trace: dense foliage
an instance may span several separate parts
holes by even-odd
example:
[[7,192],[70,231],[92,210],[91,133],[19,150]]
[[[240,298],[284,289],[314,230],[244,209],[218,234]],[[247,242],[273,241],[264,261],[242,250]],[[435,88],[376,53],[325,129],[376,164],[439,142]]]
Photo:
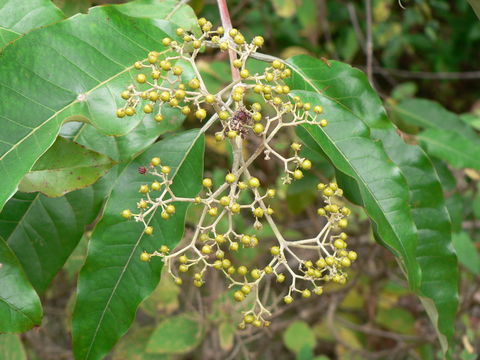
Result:
[[[228,2],[235,30],[224,34],[217,1],[140,0],[102,6],[89,0],[0,0],[0,177],[0,359],[101,359],[108,355],[115,359],[225,359],[248,358],[349,359],[362,358],[475,359],[480,352],[479,301],[480,137],[479,72],[474,61],[480,57],[480,37],[479,4],[475,1],[395,1],[285,0]],[[230,68],[229,51],[239,57]],[[149,193],[162,190],[162,195],[156,199]],[[309,287],[298,287],[298,281],[310,282]],[[213,224],[202,223],[209,214]]]

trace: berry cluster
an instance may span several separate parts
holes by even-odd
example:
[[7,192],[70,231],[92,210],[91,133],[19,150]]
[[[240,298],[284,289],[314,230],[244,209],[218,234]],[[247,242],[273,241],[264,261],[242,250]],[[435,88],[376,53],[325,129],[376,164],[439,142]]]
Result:
[[[141,103],[145,113],[155,112],[155,121],[163,121],[161,111],[164,106],[177,107],[186,115],[192,112],[201,121],[207,118],[207,110],[215,112],[201,130],[206,131],[215,123],[220,124],[214,138],[219,142],[227,139],[231,142],[234,158],[233,165],[221,184],[215,185],[210,177],[202,180],[204,190],[195,198],[177,197],[171,188],[170,167],[162,163],[159,157],[152,158],[148,166],[138,170],[153,176],[155,180],[138,188],[142,196],[137,205],[138,211],[124,210],[122,216],[143,223],[145,234],[152,235],[154,231],[148,220],[157,213],[166,221],[176,213],[175,203],[186,202],[203,207],[193,237],[186,244],[172,251],[164,245],[152,253],[142,252],[141,261],[150,261],[152,257],[161,257],[168,271],[179,285],[183,282],[181,274],[192,272],[194,285],[200,287],[204,284],[206,271],[211,268],[221,272],[235,290],[232,297],[239,302],[251,296],[251,308],[246,310],[240,328],[250,325],[255,327],[268,326],[270,312],[260,299],[259,291],[270,277],[276,278],[276,282],[290,284],[283,301],[288,304],[292,302],[296,293],[307,299],[313,294],[320,295],[326,282],[345,283],[348,279],[345,271],[357,257],[356,252],[347,250],[347,234],[342,231],[348,224],[349,209],[341,205],[342,191],[336,183],[318,184],[317,188],[325,204],[316,212],[326,220],[323,229],[314,237],[301,240],[286,240],[274,220],[275,213],[268,200],[276,196],[274,188],[263,188],[259,179],[251,174],[249,168],[262,153],[267,161],[272,155],[282,163],[285,184],[301,179],[312,166],[311,161],[300,156],[301,145],[295,142],[291,144],[291,157],[285,157],[272,147],[272,141],[281,129],[307,124],[325,127],[329,123],[322,117],[323,107],[302,102],[298,97],[290,95],[290,88],[282,81],[291,76],[291,71],[281,60],[274,60],[261,74],[249,72],[246,65],[247,60],[265,41],[258,35],[249,44],[238,30],[232,29],[227,33],[220,27],[212,31],[211,23],[202,18],[198,20],[203,33],[199,38],[179,27],[176,31],[182,42],[166,38],[161,42],[169,48],[161,53],[151,52],[145,60],[135,63],[134,67],[140,70],[148,69],[151,74],[139,73],[136,80],[139,85],[132,85],[120,95],[126,100],[125,106],[117,111],[117,116],[133,115]],[[210,94],[194,62],[199,52],[204,46],[232,52],[237,56],[231,64],[239,70],[240,77],[215,94]],[[275,233],[276,243],[270,247],[269,262],[250,270],[245,265],[236,265],[234,253],[241,247],[256,247],[260,240],[257,235],[236,232],[234,216],[250,218],[256,231],[266,222]],[[256,136],[261,141],[253,153],[245,157],[246,143]],[[248,102],[252,94],[257,96],[258,102]],[[222,221],[229,225],[226,231],[218,224]],[[182,78],[188,67],[191,78]]]

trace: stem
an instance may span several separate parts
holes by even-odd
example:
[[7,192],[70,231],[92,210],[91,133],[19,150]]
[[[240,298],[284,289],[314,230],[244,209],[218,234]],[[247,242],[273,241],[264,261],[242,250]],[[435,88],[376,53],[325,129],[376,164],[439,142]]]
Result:
[[367,75],[370,83],[372,87],[374,86],[373,81],[373,65],[372,67],[373,61],[373,50],[372,27],[372,11],[371,0],[365,0],[366,12],[366,44],[367,66]]
[[[218,5],[221,18],[222,25],[225,31],[225,33],[228,37],[228,32],[232,29],[232,25],[230,17],[226,0],[217,0]],[[229,55],[232,75],[232,79],[235,81],[240,80],[239,70],[233,66],[233,62],[236,58],[236,54],[233,50],[229,50]]]

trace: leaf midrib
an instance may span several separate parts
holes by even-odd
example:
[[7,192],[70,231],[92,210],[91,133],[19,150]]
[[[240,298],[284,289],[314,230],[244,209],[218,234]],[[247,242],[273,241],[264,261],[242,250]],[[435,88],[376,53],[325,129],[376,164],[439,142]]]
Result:
[[[143,231],[140,236],[135,243],[135,245],[132,250],[126,263],[122,270],[106,304],[104,307],[93,336],[90,345],[86,354],[85,359],[88,359],[96,339],[105,315],[109,306],[118,287],[130,263],[134,253],[143,237]],[[195,144],[203,133],[199,131],[181,160],[178,167],[176,168],[174,176],[172,177],[172,181],[174,180],[179,170],[183,164],[186,158]],[[124,170],[139,156],[144,152],[142,152],[134,158],[129,161]],[[146,225],[148,225],[153,218],[156,213],[157,209],[156,208]],[[105,210],[107,207],[110,199],[111,191],[109,197],[104,206]],[[117,178],[114,184],[116,184],[121,175],[121,173]],[[115,186],[112,186],[112,192],[113,190]]]
[[[0,156],[0,161],[2,161],[8,154],[16,149],[22,143],[40,129],[46,124],[63,112],[75,104],[80,103],[86,101],[86,99],[81,101],[76,98],[76,99],[59,110],[57,111],[51,116],[34,128],[25,136],[13,145],[10,149]],[[87,96],[99,88],[121,75],[128,71],[132,70],[134,66],[132,65],[125,68],[121,71],[117,73],[109,78],[99,83],[91,89],[81,94]],[[44,152],[45,152],[49,149],[47,148]]]
[[[321,96],[323,96],[339,105],[351,113],[358,118],[364,123],[361,117],[354,113],[353,110],[348,107],[334,98],[332,98],[326,95],[319,89],[299,70],[297,66],[290,63],[288,63],[288,66],[291,66],[295,71],[306,83],[310,85],[315,92]],[[395,235],[399,244],[403,250],[405,255],[409,254],[408,253],[405,248],[401,240],[400,242],[401,237],[398,234],[395,228],[391,226],[389,221],[386,222]],[[326,132],[322,130],[324,134],[328,137],[331,143],[334,144],[336,149],[341,153],[343,158],[351,165],[351,163],[346,157],[338,148],[336,143],[330,138]],[[368,186],[365,187],[377,204],[384,214],[384,209],[378,202]],[[364,178],[360,177],[363,183],[365,184]],[[411,209],[410,205],[407,206]]]

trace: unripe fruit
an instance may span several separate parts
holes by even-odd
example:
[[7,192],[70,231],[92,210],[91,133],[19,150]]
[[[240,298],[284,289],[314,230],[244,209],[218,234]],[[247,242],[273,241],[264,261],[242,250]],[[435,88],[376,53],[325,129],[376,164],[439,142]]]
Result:
[[198,109],[195,114],[196,117],[200,120],[201,120],[205,119],[207,114],[206,111],[207,110],[202,109]]
[[250,74],[249,71],[250,70],[244,69],[240,71],[240,75],[242,79],[243,77],[243,79],[248,78]]
[[236,68],[241,68],[243,66],[243,62],[239,59],[235,59],[233,62],[233,66]]
[[348,225],[348,220],[346,219],[341,219],[340,221],[339,219],[338,226],[341,228],[346,228]]
[[212,180],[209,178],[204,178],[202,182],[202,185],[205,187],[210,188],[213,184]]
[[264,213],[263,209],[262,209],[259,207],[258,207],[253,210],[253,215],[256,217],[263,217]]
[[296,180],[299,180],[303,178],[303,176],[304,176],[302,171],[298,169],[295,170],[293,175]]
[[302,297],[307,298],[309,298],[311,295],[311,293],[309,289],[306,289],[302,291]]
[[323,288],[321,287],[317,287],[312,291],[317,295],[321,295],[323,292]]
[[357,258],[357,253],[355,251],[351,251],[348,253],[348,257],[351,261],[355,261]]
[[259,47],[263,46],[264,42],[264,38],[261,36],[256,36],[252,41],[252,42],[254,45]]
[[220,244],[225,242],[225,236],[223,234],[219,234],[215,237],[215,241]]
[[153,166],[157,166],[160,165],[161,161],[162,160],[158,157],[153,157],[155,158],[152,158],[150,162]]
[[163,116],[161,114],[157,114],[154,118],[155,121],[158,122],[159,122],[163,121]]
[[228,112],[226,111],[220,111],[218,114],[218,115],[221,120],[225,120],[229,118],[230,116]]
[[136,80],[139,83],[145,83],[147,79],[146,75],[142,73],[137,75]]
[[212,250],[210,246],[208,245],[204,245],[202,248],[201,252],[204,254],[210,254]]
[[237,270],[237,272],[238,274],[243,276],[247,274],[248,272],[248,271],[247,267],[243,266],[239,266]]
[[153,234],[153,227],[151,226],[147,226],[144,231],[146,233],[144,234],[151,235]]
[[205,101],[210,104],[214,103],[215,101],[215,96],[210,94],[205,97]]
[[255,319],[253,315],[251,314],[246,314],[244,317],[244,322],[248,324],[252,323]]
[[194,78],[195,79],[191,79],[188,84],[192,89],[198,89],[200,87],[200,83],[198,79]]
[[252,270],[250,274],[252,277],[252,278],[256,280],[260,278],[261,274],[260,270],[256,269]]
[[188,270],[188,266],[183,264],[179,265],[179,271],[182,272],[187,272]]
[[208,210],[209,215],[213,217],[213,216],[217,216],[218,214],[218,209],[215,207],[213,207]]
[[302,164],[301,165],[304,170],[310,170],[312,166],[312,164],[310,160],[306,159],[302,162]]
[[230,173],[225,176],[225,181],[228,183],[234,183],[236,179],[236,176],[234,174]]
[[142,252],[142,254],[140,256],[140,260],[144,262],[146,262],[150,261],[150,257],[152,256],[146,252]]
[[257,134],[261,134],[264,130],[264,125],[260,123],[256,123],[253,127],[253,131]]
[[224,196],[220,199],[220,203],[222,206],[226,206],[230,205],[231,199],[230,201],[230,197],[226,196]]
[[233,251],[237,251],[239,247],[239,244],[236,242],[232,242],[229,247],[230,250]]
[[291,148],[295,151],[299,151],[301,148],[301,144],[295,143],[295,142],[291,144]]
[[261,327],[262,323],[259,319],[257,319],[253,321],[252,324],[253,326],[258,328]]
[[127,218],[127,219],[131,217],[132,215],[131,211],[128,209],[124,209],[126,210],[123,210],[121,214],[123,216],[121,217]]
[[144,193],[145,194],[149,192],[149,188],[148,185],[141,185],[139,189],[140,194],[141,193]]
[[274,256],[278,256],[280,253],[281,252],[280,247],[276,246],[274,246],[270,249],[270,253]]
[[279,283],[283,283],[285,280],[285,275],[281,273],[277,275],[276,280]]
[[233,214],[234,213],[239,213],[241,209],[241,206],[237,203],[235,203],[230,206],[230,209]]
[[251,291],[251,287],[248,285],[243,285],[241,289],[242,292],[246,295],[248,295]]
[[251,177],[248,182],[250,187],[254,188],[258,188],[260,186],[260,182],[258,178],[254,177]]
[[288,295],[283,298],[283,299],[286,304],[291,304],[293,301],[294,300],[292,296]]
[[351,262],[349,258],[347,257],[343,257],[340,262],[343,267],[347,267],[351,266]]

